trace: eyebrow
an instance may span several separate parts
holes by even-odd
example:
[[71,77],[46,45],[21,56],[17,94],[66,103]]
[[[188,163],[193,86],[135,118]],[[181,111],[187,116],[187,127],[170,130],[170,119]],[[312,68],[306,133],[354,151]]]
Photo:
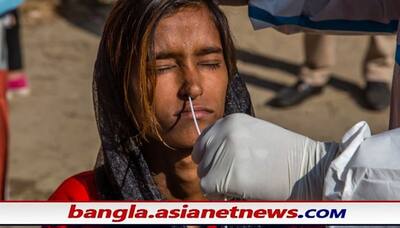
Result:
[[195,52],[195,55],[198,56],[202,56],[210,54],[218,54],[222,53],[222,48],[218,47],[205,47],[207,48],[203,48]]
[[162,59],[172,59],[170,58],[174,59],[182,56],[182,55],[176,52],[165,51],[161,51],[161,52],[156,53],[156,58],[157,60]]
[[[210,54],[218,54],[222,53],[222,49],[223,48],[219,47],[209,46],[211,47],[207,47],[199,49],[200,50],[195,51],[195,55],[198,56],[202,56]],[[167,51],[163,51],[156,53],[156,59],[164,59],[177,58],[182,57],[182,54],[178,53],[179,52]]]

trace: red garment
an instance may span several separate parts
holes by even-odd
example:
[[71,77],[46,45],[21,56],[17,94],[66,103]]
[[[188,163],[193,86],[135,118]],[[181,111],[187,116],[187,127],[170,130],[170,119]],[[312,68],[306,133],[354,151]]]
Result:
[[[99,200],[99,197],[95,187],[94,172],[92,171],[87,171],[82,173],[78,174],[67,179],[63,182],[51,196],[49,199],[51,201],[92,201]],[[46,228],[66,228],[71,226],[63,225],[56,226],[43,226]],[[93,228],[95,227],[98,228],[102,226],[93,226],[87,225],[85,226],[74,226],[72,227]],[[218,226],[207,226],[207,228],[215,228]]]
[[[48,201],[93,201],[99,199],[95,186],[94,175],[94,171],[86,171],[71,177],[70,177],[64,181],[50,197]],[[102,226],[95,226],[87,225],[77,226],[57,225],[57,226],[54,225],[50,226],[42,226],[45,228],[63,228],[72,227],[91,228],[95,228],[95,227],[99,228]]]
[[95,186],[94,173],[93,171],[86,171],[71,177],[65,180],[57,189],[51,196],[49,199],[51,201],[91,201],[100,200]]
[[[67,179],[63,182],[51,196],[49,199],[51,201],[94,201],[99,200],[99,197],[95,187],[94,172],[92,171],[87,171],[82,173],[78,174]],[[70,227],[65,225],[58,226],[43,226],[49,228],[65,228]],[[75,226],[73,227],[91,228],[96,227],[98,228],[102,226],[93,226],[88,225],[84,226]],[[292,225],[286,227],[291,228],[298,228],[302,227],[305,228],[309,226],[300,226]],[[215,228],[218,226],[207,226],[207,228]],[[324,226],[314,226],[311,228],[318,228]]]

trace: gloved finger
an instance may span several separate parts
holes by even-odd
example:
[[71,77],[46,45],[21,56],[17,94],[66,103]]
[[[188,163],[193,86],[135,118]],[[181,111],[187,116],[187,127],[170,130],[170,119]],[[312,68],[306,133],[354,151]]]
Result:
[[221,179],[217,178],[216,177],[211,175],[208,175],[201,179],[200,184],[201,189],[206,198],[210,200],[223,200],[228,198],[233,199],[245,199],[246,195],[243,191],[237,192],[233,190],[228,188],[226,185],[221,183]]
[[200,182],[200,186],[203,193],[209,195],[207,194],[213,195],[217,195],[219,193],[217,187],[218,186],[216,182],[215,184],[216,179],[214,178],[207,178],[207,176],[201,178]]
[[194,146],[193,145],[192,156],[192,160],[198,165],[203,158],[204,154],[207,150],[207,145],[209,145],[212,141],[214,138],[215,133],[214,132],[213,128],[216,124],[218,121],[216,123],[204,129],[201,134],[198,138]]
[[207,152],[205,149],[201,152],[201,158],[198,163],[197,170],[197,176],[201,178],[209,174],[212,168],[216,169],[217,167],[215,166],[218,166],[216,158],[218,155],[218,151],[216,150],[211,146],[210,145]]
[[202,160],[205,153],[208,153],[209,145],[222,143],[215,139],[217,135],[221,135],[220,139],[224,138],[223,136],[228,132],[235,131],[235,125],[240,124],[241,121],[252,117],[245,114],[239,113],[235,113],[237,114],[232,114],[220,119],[210,126],[206,128],[198,138],[193,148],[192,155],[192,160],[198,164]]
[[201,135],[200,135],[195,144],[193,147],[192,154],[191,153],[192,159],[196,164],[199,164],[203,158],[203,156],[206,151],[207,143],[209,138],[203,134]]

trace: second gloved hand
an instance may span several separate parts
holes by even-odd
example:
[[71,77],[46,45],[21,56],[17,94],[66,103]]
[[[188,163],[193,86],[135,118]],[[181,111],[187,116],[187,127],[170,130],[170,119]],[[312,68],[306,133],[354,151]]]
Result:
[[221,195],[237,197],[248,199],[273,200],[299,199],[303,200],[322,199],[322,191],[325,175],[330,163],[334,158],[338,147],[336,143],[326,143],[318,142],[265,121],[243,114],[232,114],[218,121],[201,135],[194,147],[192,155],[193,159],[198,165],[198,174],[201,179],[201,187],[206,195]]

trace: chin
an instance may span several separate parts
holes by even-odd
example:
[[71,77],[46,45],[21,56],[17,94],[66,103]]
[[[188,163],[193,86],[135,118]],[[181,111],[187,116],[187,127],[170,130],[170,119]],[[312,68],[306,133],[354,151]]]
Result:
[[179,150],[180,149],[192,149],[198,137],[197,133],[187,133],[189,134],[170,135],[170,136],[165,138],[165,142],[170,146],[174,148]]

